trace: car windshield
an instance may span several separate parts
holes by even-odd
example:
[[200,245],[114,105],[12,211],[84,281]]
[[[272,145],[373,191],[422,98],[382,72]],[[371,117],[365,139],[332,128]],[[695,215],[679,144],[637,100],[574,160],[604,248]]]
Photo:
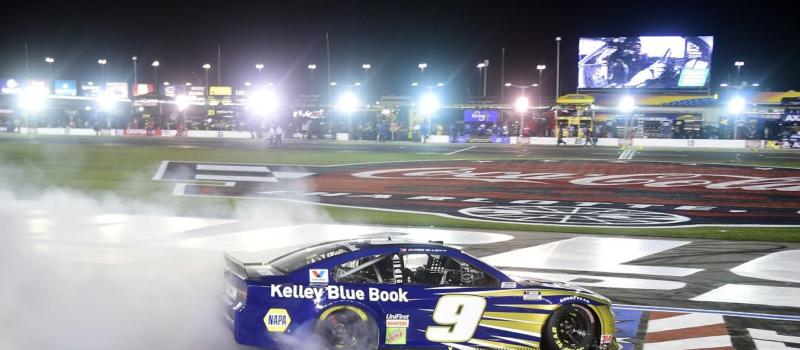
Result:
[[356,246],[340,242],[335,242],[331,243],[326,243],[298,250],[288,254],[272,260],[269,264],[276,269],[283,273],[288,273],[293,271],[306,265],[345,253],[352,252],[358,250]]

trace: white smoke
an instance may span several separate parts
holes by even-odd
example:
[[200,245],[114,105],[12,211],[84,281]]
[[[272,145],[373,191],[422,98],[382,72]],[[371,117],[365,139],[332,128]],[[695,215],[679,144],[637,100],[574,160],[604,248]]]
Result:
[[[163,244],[153,244],[152,237],[161,237],[168,243],[170,232],[163,227],[142,227],[141,232],[113,232],[112,225],[97,224],[97,219],[122,214],[169,216],[176,212],[171,201],[158,205],[121,198],[110,192],[90,195],[67,189],[37,189],[33,191],[16,187],[14,192],[0,187],[0,349],[20,350],[37,349],[125,350],[156,349],[237,349],[230,330],[225,325],[219,296],[224,288],[222,251],[210,249],[183,249]],[[204,206],[202,212],[227,212],[231,218],[262,219],[267,227],[275,222],[327,222],[326,217],[308,206],[288,206],[278,201],[250,201],[243,204],[224,203],[224,207]],[[136,239],[138,234],[151,240]],[[0,169],[0,175],[8,173],[7,169]]]

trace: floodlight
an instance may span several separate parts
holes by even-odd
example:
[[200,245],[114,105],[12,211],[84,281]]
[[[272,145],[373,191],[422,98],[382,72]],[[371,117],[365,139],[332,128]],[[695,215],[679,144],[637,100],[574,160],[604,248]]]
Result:
[[421,110],[424,114],[431,114],[435,112],[439,107],[439,101],[437,96],[431,93],[427,93],[421,98],[419,103]]
[[21,91],[18,98],[18,103],[19,107],[27,112],[38,112],[44,109],[46,104],[47,91],[41,87],[29,86]]
[[733,114],[738,114],[743,113],[746,107],[746,102],[744,98],[740,96],[734,96],[728,103],[728,110]]
[[185,95],[178,95],[180,96],[176,96],[175,101],[177,107],[179,111],[183,111],[187,109],[191,103],[191,100],[189,96]]
[[350,92],[346,92],[338,99],[337,108],[341,111],[346,113],[350,113],[354,112],[359,104],[357,98],[354,94]]
[[114,109],[116,100],[116,96],[112,92],[108,91],[105,91],[97,96],[96,101],[99,109],[106,112],[110,111]]
[[255,113],[261,116],[266,116],[276,111],[279,103],[277,95],[272,89],[261,89],[255,91],[251,94],[248,95],[248,107]]
[[522,113],[527,112],[529,104],[529,101],[527,97],[522,96],[518,98],[517,98],[515,102],[515,110],[520,113]]
[[623,97],[622,97],[619,103],[619,107],[620,112],[627,114],[632,113],[635,109],[636,107],[634,98],[631,96],[625,96]]

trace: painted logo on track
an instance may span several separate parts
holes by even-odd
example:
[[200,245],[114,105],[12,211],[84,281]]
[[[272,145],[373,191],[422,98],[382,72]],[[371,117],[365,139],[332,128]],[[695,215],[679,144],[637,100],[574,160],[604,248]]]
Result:
[[661,163],[621,163],[598,161],[520,161],[468,161],[387,163],[346,166],[298,167],[274,165],[201,163],[164,161],[153,180],[178,182],[172,194],[183,196],[228,197],[276,199],[332,205],[427,213],[473,220],[529,224],[618,227],[645,227],[703,225],[767,225],[800,226],[800,170],[733,166]]

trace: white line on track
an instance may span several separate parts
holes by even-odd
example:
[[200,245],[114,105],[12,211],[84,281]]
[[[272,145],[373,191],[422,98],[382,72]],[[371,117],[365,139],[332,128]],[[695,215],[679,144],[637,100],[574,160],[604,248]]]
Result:
[[447,155],[451,155],[465,151],[473,149],[477,147],[478,146],[473,146],[458,150],[448,153],[444,154]]
[[690,155],[682,154],[657,154],[649,153],[651,154],[645,153],[641,153],[638,155],[643,156],[662,157],[687,157]]

